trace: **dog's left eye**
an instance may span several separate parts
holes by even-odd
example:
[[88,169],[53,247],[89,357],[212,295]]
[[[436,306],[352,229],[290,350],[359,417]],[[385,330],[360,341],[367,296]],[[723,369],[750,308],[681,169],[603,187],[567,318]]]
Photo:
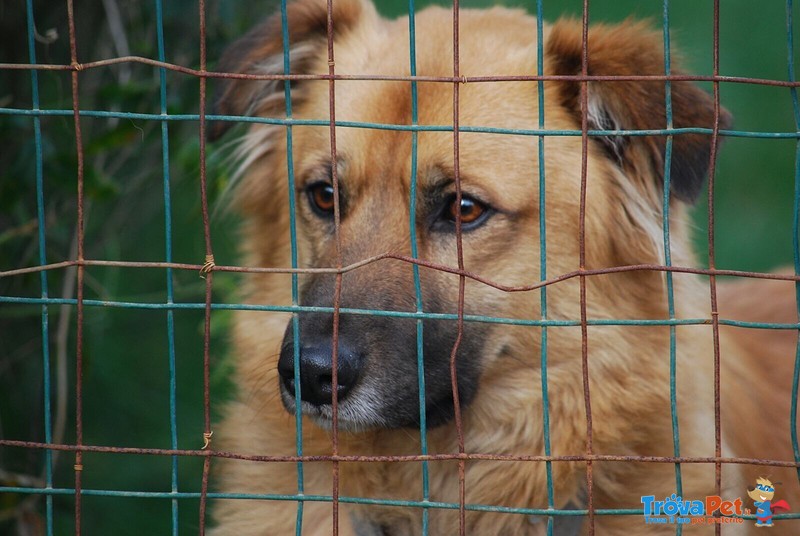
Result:
[[324,182],[318,182],[309,186],[306,191],[312,208],[319,214],[323,216],[333,215],[334,211],[334,188],[330,183]]
[[468,230],[478,227],[484,222],[490,213],[490,208],[483,202],[473,197],[463,193],[459,204],[455,194],[448,197],[446,208],[442,218],[454,224],[459,214],[459,212],[463,229]]

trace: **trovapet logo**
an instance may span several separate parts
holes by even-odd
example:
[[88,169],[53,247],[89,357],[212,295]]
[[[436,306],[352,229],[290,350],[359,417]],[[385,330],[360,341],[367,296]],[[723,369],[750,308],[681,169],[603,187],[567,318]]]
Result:
[[[674,494],[662,500],[657,500],[653,495],[640,497],[644,508],[644,518],[646,524],[689,524],[693,525],[708,524],[740,524],[745,521],[741,517],[744,512],[742,499],[737,497],[734,501],[724,500],[718,496],[708,496],[703,500],[685,500],[681,497]],[[721,515],[715,518],[716,513]]]
[[783,500],[773,502],[775,491],[775,487],[771,481],[763,477],[759,477],[754,488],[748,488],[748,495],[754,502],[756,509],[756,527],[770,527],[774,526],[772,517],[774,513],[782,510],[789,511],[789,506],[787,502]]

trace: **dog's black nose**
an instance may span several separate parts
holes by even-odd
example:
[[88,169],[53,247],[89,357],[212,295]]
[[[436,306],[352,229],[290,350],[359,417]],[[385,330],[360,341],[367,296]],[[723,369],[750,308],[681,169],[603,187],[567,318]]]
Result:
[[[300,396],[302,400],[317,406],[328,405],[332,404],[332,377],[333,373],[332,358],[332,347],[329,343],[306,346],[301,346],[299,358],[300,370]],[[340,344],[337,356],[337,398],[339,402],[343,401],[347,395],[355,385],[359,376],[363,359],[359,354]],[[293,344],[283,346],[278,365],[279,374],[284,386],[289,393],[296,397]]]

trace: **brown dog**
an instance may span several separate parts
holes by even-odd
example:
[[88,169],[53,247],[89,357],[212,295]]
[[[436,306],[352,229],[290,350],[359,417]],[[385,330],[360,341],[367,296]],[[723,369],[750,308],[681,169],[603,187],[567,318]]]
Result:
[[[412,133],[406,130],[336,127],[341,248],[335,243],[330,130],[326,125],[292,127],[293,160],[288,161],[286,128],[259,124],[245,136],[246,171],[238,193],[246,219],[244,235],[248,266],[291,267],[288,165],[293,169],[299,267],[309,268],[344,266],[384,253],[411,256],[410,190],[413,171],[418,181],[414,222],[420,258],[439,265],[457,266],[456,216],[460,211],[465,269],[504,286],[524,286],[540,281],[539,180],[545,180],[546,264],[549,278],[579,269],[581,137],[551,136],[545,139],[545,176],[540,179],[537,137],[461,131],[459,165],[462,202],[457,206],[452,131],[420,131],[416,171],[411,169]],[[426,416],[429,454],[458,453],[449,358],[459,331],[453,318],[422,321],[425,406],[420,412],[416,319],[406,316],[343,313],[338,326],[338,436],[341,455],[419,455],[421,419]],[[296,455],[295,407],[301,394],[303,455],[331,455],[332,313],[299,313],[299,340],[287,314],[239,312],[235,331],[238,395],[215,434],[215,447],[243,454]],[[537,456],[545,454],[542,389],[543,330],[540,326],[467,321],[457,355],[457,384],[467,453]],[[600,455],[674,456],[670,390],[670,328],[663,325],[623,325],[599,322],[587,328],[593,452]],[[658,136],[603,136],[589,140],[585,221],[585,268],[665,263],[662,217],[666,140]],[[786,342],[745,347],[754,329],[724,328],[721,345],[721,444],[723,456],[791,461],[789,394],[796,332],[784,331]],[[579,279],[572,278],[547,287],[547,318],[573,323],[546,329],[551,453],[556,457],[586,454],[587,430],[582,375]],[[474,508],[470,504],[540,509],[548,507],[546,465],[542,461],[470,460],[465,465],[466,533],[480,535],[544,534],[548,518]],[[715,456],[714,339],[711,325],[676,326],[676,403],[681,457]],[[460,74],[467,76],[536,74],[536,20],[518,10],[494,9],[460,13]],[[383,20],[367,0],[334,0],[336,73],[400,76],[409,75],[408,20]],[[588,319],[668,320],[666,275],[650,271],[629,271],[585,277]],[[589,82],[586,110],[590,129],[640,130],[665,128],[665,83],[658,81]],[[460,125],[534,130],[540,124],[536,81],[462,83],[459,92]],[[661,36],[639,23],[592,27],[587,41],[590,75],[664,74]],[[697,198],[709,167],[710,135],[674,135],[670,169],[671,260],[675,266],[696,266],[689,244],[686,203]],[[642,495],[661,499],[677,491],[674,463],[594,461],[592,507],[642,509]],[[417,307],[412,264],[386,258],[342,275],[340,307],[414,313]],[[335,82],[336,120],[410,126],[412,87],[408,81],[342,80]],[[423,501],[422,462],[340,462],[339,491],[342,497]],[[218,535],[295,535],[298,507],[296,500],[220,500],[213,511]],[[300,0],[287,6],[292,73],[327,74],[326,5],[322,0]],[[216,460],[218,489],[225,492],[293,495],[298,492],[297,464],[292,463]],[[398,536],[422,533],[422,507],[340,503],[339,534]],[[231,47],[217,70],[253,74],[283,74],[281,19],[277,14]],[[429,7],[416,15],[417,70],[420,76],[453,76],[452,11]],[[540,291],[506,293],[469,278],[465,290],[465,314],[514,319],[542,319]],[[243,80],[222,82],[218,112],[285,118],[284,82]],[[572,76],[581,72],[582,32],[576,20],[544,26],[544,73]],[[579,82],[558,80],[544,84],[544,125],[551,130],[579,130],[582,116]],[[786,484],[776,493],[791,504],[799,503],[795,470],[724,463],[722,499],[734,501],[763,473]],[[714,109],[711,97],[686,81],[671,84],[674,127],[713,127]],[[449,272],[420,268],[422,307],[426,313],[456,313],[460,278]],[[554,508],[586,508],[586,462],[553,461]],[[692,274],[673,275],[676,319],[711,318],[708,283]],[[453,83],[419,82],[419,125],[453,125]],[[299,79],[290,85],[294,119],[329,119],[329,82]],[[244,296],[249,304],[292,305],[292,280],[288,274],[251,275]],[[429,461],[430,501],[459,504],[458,461]],[[771,305],[758,320],[792,322],[797,317],[790,283],[752,283]],[[595,515],[596,534],[674,533],[676,525],[649,525],[638,515]],[[716,495],[714,463],[682,463],[682,494],[687,500]],[[333,307],[336,275],[320,272],[299,277],[299,305]],[[331,534],[331,502],[303,501],[302,534]],[[332,495],[332,465],[316,461],[303,463],[304,494]],[[430,535],[458,533],[458,509],[432,507],[427,510]],[[721,318],[737,318],[744,309],[736,293],[721,289]],[[566,522],[556,517],[555,535],[587,531],[586,522]],[[723,530],[752,531],[752,519]],[[696,525],[685,530],[707,533],[714,527]],[[723,109],[718,126],[725,128],[731,119]],[[212,135],[219,136],[227,123],[218,122]],[[301,370],[293,370],[296,345]],[[793,532],[793,521],[777,522]]]

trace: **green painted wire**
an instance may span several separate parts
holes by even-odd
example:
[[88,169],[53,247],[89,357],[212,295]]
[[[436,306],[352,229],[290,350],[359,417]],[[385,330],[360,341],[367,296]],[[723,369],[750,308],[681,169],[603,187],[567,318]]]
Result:
[[[680,457],[679,422],[677,404],[677,391],[676,380],[677,372],[676,325],[669,325],[669,361],[670,377],[669,384],[672,434],[673,438],[673,456]],[[666,140],[664,164],[662,219],[665,266],[671,267],[670,216],[670,195],[673,136],[669,135]],[[670,24],[669,17],[669,0],[663,0],[663,21],[664,67],[666,77],[671,74]],[[665,272],[669,319],[675,319],[675,308],[673,278],[672,271]],[[665,80],[665,98],[666,124],[667,129],[673,129],[673,117],[671,85],[671,80]],[[679,497],[683,495],[681,463],[675,463],[676,493]],[[676,524],[676,535],[681,536],[683,525]]]
[[[544,145],[545,135],[538,137],[539,206],[540,262],[540,280],[545,281],[547,276],[546,249],[546,178]],[[543,432],[544,451],[546,456],[551,456],[550,420],[547,363],[548,351],[547,325],[543,325],[541,329],[541,344],[540,353]],[[543,47],[543,0],[537,0],[537,75],[542,77],[544,60]],[[537,83],[538,97],[538,130],[545,131],[544,82],[540,79]],[[548,509],[554,510],[554,487],[551,461],[545,462],[546,476],[547,500]],[[540,297],[541,317],[542,321],[547,321],[547,287],[542,287]],[[548,515],[547,524],[547,536],[553,536],[555,518]]]
[[[674,129],[616,130],[587,130],[589,137],[610,136],[658,136],[692,134],[712,135],[712,128],[683,127]],[[80,117],[114,118],[161,121],[199,121],[199,114],[172,114],[165,117],[158,114],[88,110],[79,110]],[[276,125],[329,126],[329,120],[303,119],[283,119],[248,116],[222,115],[206,114],[206,119],[210,121],[227,121]],[[514,129],[479,126],[459,126],[459,131],[471,133],[504,134],[526,136],[581,136],[581,130]],[[378,130],[432,132],[452,132],[453,127],[444,125],[406,125],[345,121],[336,121],[336,126],[344,128],[361,128]],[[730,130],[721,129],[718,134],[727,137],[771,139],[800,139],[800,132],[765,132]],[[47,116],[73,116],[73,110],[34,110],[11,108],[0,108],[0,115],[30,116],[34,115]]]
[[[167,309],[167,328],[169,371],[170,440],[172,449],[178,449],[177,428],[177,396],[176,355],[174,325],[174,309]],[[172,230],[169,149],[168,136],[168,124],[167,120],[161,120],[161,129],[163,192],[165,220],[165,262],[172,262]],[[164,41],[162,0],[156,0],[155,4],[156,12],[158,51],[159,61],[166,62]],[[159,72],[160,100],[160,111],[163,116],[167,115],[166,69],[160,67]],[[179,508],[178,501],[173,498],[171,507],[172,535],[177,536],[179,532]],[[174,303],[173,269],[168,267],[166,271],[167,297],[168,305]],[[173,493],[178,491],[178,456],[172,456],[171,465],[171,484]]]
[[[286,123],[286,148],[290,226],[291,267],[295,269],[299,266],[298,259],[296,207],[296,192],[293,157],[293,140],[292,123]],[[294,312],[292,316],[294,385],[296,401],[295,412],[296,455],[302,456],[303,450],[303,431],[301,403],[300,356],[300,333],[298,312]],[[286,0],[282,0],[280,5],[283,55],[283,71],[286,76],[291,73],[290,56],[291,45],[289,33],[289,26]],[[287,79],[284,83],[285,114],[288,122],[292,118],[291,82]],[[297,273],[292,273],[291,281],[292,289],[292,305],[296,308],[299,304],[299,277]],[[297,501],[296,525],[296,536],[301,536],[304,510],[304,501]],[[297,486],[299,495],[304,494],[304,466],[302,461],[298,461],[296,466],[297,470]]]
[[[425,382],[424,369],[424,326],[422,317],[416,320],[417,367],[419,396],[420,432],[420,452],[425,456],[428,452],[427,435]],[[417,172],[418,158],[418,131],[411,131],[411,174],[410,197],[410,230],[411,254],[414,259],[418,259],[418,244],[416,232],[416,215],[418,176]],[[416,76],[417,72],[416,59],[416,41],[415,8],[414,0],[409,0],[409,64],[411,76]],[[419,266],[414,263],[412,267],[414,280],[416,309],[417,313],[423,313],[423,306]],[[411,81],[411,103],[412,125],[418,125],[418,87],[416,81]],[[430,501],[429,478],[429,461],[422,461],[422,486],[423,502]],[[429,531],[429,511],[426,507],[422,509],[422,535],[427,536]]]
[[[795,188],[793,204],[793,255],[795,275],[800,274],[800,139],[796,147],[795,170]],[[795,461],[800,461],[800,448],[798,444],[797,418],[798,384],[800,377],[800,339],[796,351],[792,385],[792,395],[790,417],[790,424],[791,438]],[[795,81],[794,62],[793,9],[793,0],[786,0],[787,49],[788,76],[790,81]],[[793,106],[796,127],[800,133],[800,104],[796,88],[791,88],[790,92]],[[798,316],[800,316],[800,282],[795,282],[795,297],[798,310]],[[799,481],[800,479],[800,466],[797,470]]]
[[[588,510],[561,510],[539,509],[478,504],[466,504],[466,510],[472,511],[541,516],[573,517],[586,515]],[[351,504],[415,508],[431,508],[447,510],[457,510],[460,504],[451,502],[432,502],[366,498],[362,497],[339,497],[339,502]],[[205,495],[211,499],[323,502],[332,502],[332,496],[328,495],[255,494],[210,492]],[[201,492],[170,492],[82,489],[81,493],[85,496],[143,498],[162,499],[199,499]],[[0,487],[0,493],[59,495],[74,495],[75,490],[71,488],[55,488],[51,489],[24,487]],[[594,511],[596,515],[607,516],[643,516],[643,509],[599,509]],[[774,519],[800,519],[800,513],[775,514]],[[740,517],[744,519],[756,519],[754,514],[730,517]]]
[[[339,502],[351,504],[416,508],[431,508],[443,510],[457,510],[460,503],[433,501],[416,501],[354,497],[339,497]],[[258,500],[316,502],[332,502],[332,495],[267,494],[230,493],[210,492],[205,495],[211,499]],[[466,510],[474,511],[543,516],[573,517],[586,515],[586,510],[560,510],[540,509],[479,504],[466,504]],[[135,491],[82,489],[82,495],[89,496],[145,498],[162,499],[172,498],[183,499],[197,499],[202,495],[198,492],[179,492]],[[74,494],[74,488],[58,488],[52,489],[17,487],[0,487],[0,493],[13,493],[59,495]],[[643,509],[607,509],[595,511],[600,515],[643,515]],[[800,514],[783,514],[783,516],[795,516],[800,518]]]
[[[43,157],[41,127],[41,116],[33,115],[35,154],[36,154],[35,165],[36,195],[37,206],[39,262],[43,265],[47,263],[45,231],[46,227],[45,222],[43,172]],[[52,443],[51,386],[49,343],[49,314],[47,301],[43,301],[41,305],[42,351],[43,379],[43,400],[45,439],[47,443]],[[32,0],[27,0],[26,7],[29,60],[30,64],[36,64],[35,41],[35,27]],[[47,488],[53,488],[53,452],[47,449],[44,454],[45,472],[45,479]],[[32,98],[32,110],[38,110],[40,105],[38,71],[34,69],[31,72]],[[54,523],[53,502],[53,497],[49,494],[46,498],[46,530],[48,536],[52,536]],[[48,300],[48,280],[46,272],[41,272],[40,277],[41,296],[42,300]]]
[[[658,326],[681,325],[709,325],[711,319],[588,319],[588,326]],[[301,306],[277,306],[271,305],[211,303],[212,310],[240,310],[291,313],[305,312],[314,313],[332,313],[333,307]],[[571,327],[580,325],[580,320],[539,320],[519,319],[478,315],[464,315],[464,321],[526,326]],[[205,303],[146,303],[94,300],[84,300],[84,305],[89,306],[144,309],[204,309]],[[457,314],[394,311],[363,309],[341,308],[341,313],[363,315],[405,318],[414,318],[440,320],[457,320]],[[759,329],[778,329],[795,330],[800,329],[800,323],[780,323],[750,322],[725,319],[720,319],[720,325]],[[0,303],[76,305],[76,299],[54,298],[40,298],[0,296]]]

